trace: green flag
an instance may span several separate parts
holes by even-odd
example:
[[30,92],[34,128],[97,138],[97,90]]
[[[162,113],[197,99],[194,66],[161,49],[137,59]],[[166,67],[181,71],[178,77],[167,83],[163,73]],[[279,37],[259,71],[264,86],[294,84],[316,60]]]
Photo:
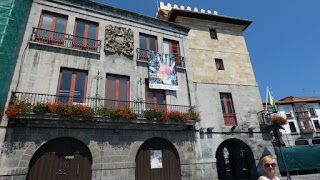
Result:
[[274,98],[272,96],[270,91],[268,89],[268,99],[269,103],[272,107],[274,112],[277,112],[278,111],[276,105],[274,101]]

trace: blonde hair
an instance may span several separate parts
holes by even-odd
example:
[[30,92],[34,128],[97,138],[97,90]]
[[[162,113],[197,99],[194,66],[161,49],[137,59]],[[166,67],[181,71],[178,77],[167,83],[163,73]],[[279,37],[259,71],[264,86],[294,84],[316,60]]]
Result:
[[261,159],[261,163],[263,166],[267,163],[271,161],[274,161],[276,164],[276,160],[270,155],[269,155],[267,156],[266,156]]

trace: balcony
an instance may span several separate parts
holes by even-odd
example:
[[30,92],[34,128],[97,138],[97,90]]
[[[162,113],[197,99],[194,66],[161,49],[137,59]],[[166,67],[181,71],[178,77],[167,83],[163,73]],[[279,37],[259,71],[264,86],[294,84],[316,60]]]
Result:
[[[148,62],[148,54],[149,50],[137,48],[137,50],[136,51],[138,60],[144,61]],[[185,64],[184,57],[179,56],[175,56],[175,63],[176,67],[185,68]],[[166,55],[168,55],[167,53]]]
[[270,132],[272,125],[272,118],[276,117],[281,116],[279,112],[270,112],[266,110],[262,110],[264,111],[261,111],[257,113],[260,125],[261,130],[265,132]]
[[307,111],[297,111],[295,112],[297,119],[298,120],[302,121],[306,120],[310,120],[309,112]]
[[34,125],[29,123],[36,123],[37,125],[53,127],[54,126],[60,127],[61,124],[69,124],[69,126],[78,126],[82,123],[85,127],[92,126],[115,128],[123,127],[137,129],[149,127],[159,129],[168,129],[168,128],[181,130],[182,129],[193,127],[199,119],[199,115],[193,106],[188,106],[164,104],[156,104],[139,101],[122,101],[103,99],[98,98],[78,97],[52,95],[31,93],[13,92],[11,96],[10,104],[6,111],[6,114],[11,121],[11,125],[16,125],[20,123]]
[[30,41],[38,43],[51,45],[53,46],[62,47],[66,48],[79,50],[88,52],[92,52],[99,53],[100,51],[101,41],[99,40],[91,39],[72,35],[68,34],[61,33],[38,28],[33,28],[33,29]]

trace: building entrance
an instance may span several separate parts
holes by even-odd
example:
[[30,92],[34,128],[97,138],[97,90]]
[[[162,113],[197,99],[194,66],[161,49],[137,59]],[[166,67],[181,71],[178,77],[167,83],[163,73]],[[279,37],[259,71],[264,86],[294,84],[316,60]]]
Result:
[[33,156],[30,162],[29,167],[28,180],[50,180],[48,179],[57,180],[87,180],[91,179],[91,170],[92,158],[89,148],[81,142],[73,138],[57,138],[46,143],[39,148]]
[[144,142],[139,149],[136,158],[136,180],[180,180],[180,165],[178,153],[175,147],[168,141],[164,139],[160,138],[153,138]]

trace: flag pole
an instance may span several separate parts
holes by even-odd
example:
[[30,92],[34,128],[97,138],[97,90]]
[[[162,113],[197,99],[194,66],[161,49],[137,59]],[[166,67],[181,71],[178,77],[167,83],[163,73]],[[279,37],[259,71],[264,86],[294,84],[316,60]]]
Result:
[[265,109],[267,112],[268,100],[268,87],[267,85],[266,98],[266,104]]

